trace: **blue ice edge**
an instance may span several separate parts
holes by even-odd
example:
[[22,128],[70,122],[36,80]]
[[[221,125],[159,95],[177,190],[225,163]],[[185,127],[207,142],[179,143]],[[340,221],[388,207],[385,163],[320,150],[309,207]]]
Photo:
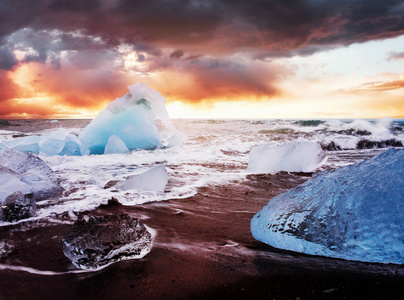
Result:
[[308,254],[367,262],[404,264],[404,149],[390,149],[377,156],[357,164],[322,173],[299,186],[272,198],[266,206],[251,219],[251,231],[254,238],[277,248]]

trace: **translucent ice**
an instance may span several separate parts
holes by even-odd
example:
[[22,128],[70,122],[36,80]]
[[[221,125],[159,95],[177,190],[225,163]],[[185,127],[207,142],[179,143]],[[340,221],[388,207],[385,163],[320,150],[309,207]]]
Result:
[[247,172],[254,173],[266,173],[282,171],[295,172],[313,172],[321,163],[325,161],[326,157],[325,153],[322,149],[320,144],[313,142],[298,142],[294,141],[278,146],[274,143],[271,143],[257,146],[252,149],[249,158],[249,163],[247,168]]
[[130,152],[125,143],[116,135],[111,135],[105,147],[104,154],[113,154],[111,153],[122,154],[128,153]]
[[25,194],[20,191],[18,191],[6,197],[0,208],[0,220],[11,222],[16,221],[22,219],[31,217],[35,215],[36,207],[36,203],[33,194]]
[[116,262],[129,259],[141,258],[150,251],[151,245],[152,237],[144,225],[137,218],[132,218],[125,214],[117,214],[98,217],[85,217],[76,221],[66,236],[62,240],[63,253],[69,258],[76,267],[87,269],[93,269]]
[[390,149],[385,152],[364,162],[323,173],[299,186],[271,199],[267,205],[252,218],[251,225],[251,231],[255,238],[270,245],[278,248],[311,254],[361,261],[404,264],[404,150]]
[[0,194],[1,200],[17,191],[22,191],[24,194],[33,192],[35,199],[41,200],[58,194],[61,190],[56,177],[50,167],[44,162],[34,153],[23,153],[13,149],[7,149],[0,154],[0,176]]
[[72,134],[67,134],[63,132],[53,132],[55,133],[50,133],[39,136],[33,136],[17,138],[12,140],[2,142],[0,145],[0,150],[5,148],[14,149],[26,153],[30,152],[46,156],[61,155],[84,155],[89,154],[89,150],[84,147],[78,137]]
[[129,177],[123,184],[119,186],[120,189],[125,190],[131,190],[154,191],[164,191],[165,186],[168,182],[168,177],[166,169],[164,165],[161,165],[154,167],[143,173]]
[[5,167],[1,166],[0,167],[0,204],[2,204],[6,198],[8,196],[12,194],[17,191],[21,191],[22,193],[27,194],[31,192],[31,186],[21,180],[21,176],[17,173]]
[[160,136],[155,123],[158,116],[167,130],[168,137],[167,145],[171,145],[171,141],[177,141],[179,136],[181,136],[172,124],[165,108],[165,98],[161,96],[158,92],[150,88],[145,83],[136,83],[128,87],[129,91],[126,95],[111,102],[107,106],[80,134],[80,138],[85,146],[89,149],[91,154],[103,154],[108,141],[112,135],[117,135],[125,144],[128,149],[151,149],[163,146]]

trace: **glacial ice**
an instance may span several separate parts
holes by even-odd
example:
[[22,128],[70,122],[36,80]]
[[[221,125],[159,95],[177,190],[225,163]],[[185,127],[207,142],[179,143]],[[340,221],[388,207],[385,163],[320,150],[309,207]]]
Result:
[[319,165],[325,161],[326,155],[322,149],[320,144],[313,142],[301,142],[293,141],[279,146],[274,143],[259,145],[253,148],[250,153],[248,166],[247,168],[247,172],[254,173],[266,173],[282,171],[295,172],[313,172]]
[[25,153],[12,149],[5,149],[0,155],[0,202],[3,202],[6,197],[17,191],[20,191],[24,194],[33,193],[36,200],[44,199],[58,194],[62,190],[51,168],[34,153]]
[[382,154],[357,164],[322,173],[303,184],[271,199],[267,205],[251,219],[251,232],[256,239],[278,248],[315,255],[319,255],[358,261],[404,264],[404,149],[389,149]]
[[[74,155],[78,156],[92,154],[128,153],[132,149],[152,149],[165,146],[171,147],[181,145],[187,137],[177,130],[169,118],[165,105],[165,99],[160,94],[143,83],[136,83],[128,87],[129,91],[126,95],[109,103],[88,126],[84,128],[78,137],[73,134],[61,132],[48,133],[41,136],[31,136],[18,138],[0,143],[0,152],[7,148],[17,150],[25,153],[30,152],[46,156],[61,155]],[[164,130],[160,133],[156,125],[157,117],[161,120]]]
[[111,135],[105,147],[104,154],[123,154],[128,153],[130,152],[126,145],[118,136],[114,134],[115,135]]
[[79,136],[85,146],[90,150],[90,154],[103,154],[109,140],[112,135],[117,135],[125,144],[129,150],[136,149],[152,149],[158,147],[162,147],[163,143],[160,139],[160,135],[155,122],[158,116],[168,132],[168,147],[173,143],[170,141],[184,140],[184,137],[175,129],[168,116],[165,106],[165,98],[161,96],[158,92],[150,88],[145,83],[136,83],[128,87],[129,91],[126,95],[109,103],[105,109],[99,113],[97,117],[84,129]]
[[34,136],[22,137],[7,141],[0,142],[0,151],[6,149],[14,149],[26,153],[30,152],[41,155],[45,156],[62,155],[76,155],[76,156],[89,154],[89,150],[84,147],[78,137],[73,134],[60,132],[51,133],[45,134],[41,136]]
[[91,217],[86,216],[77,220],[62,241],[62,248],[63,252],[71,261],[76,267],[84,269],[95,269],[118,261],[130,259],[141,258],[149,252],[151,247],[152,236],[143,224],[138,219],[129,217],[127,214],[117,214],[98,217],[91,216]]
[[152,168],[140,174],[131,176],[124,181],[119,187],[120,189],[125,190],[132,190],[153,191],[158,191],[162,192],[167,184],[168,182],[168,176],[167,171],[164,165],[159,165]]
[[6,197],[0,208],[0,220],[9,222],[18,221],[18,220],[31,217],[35,215],[36,207],[36,203],[33,194],[25,194],[20,191],[16,191],[16,192]]

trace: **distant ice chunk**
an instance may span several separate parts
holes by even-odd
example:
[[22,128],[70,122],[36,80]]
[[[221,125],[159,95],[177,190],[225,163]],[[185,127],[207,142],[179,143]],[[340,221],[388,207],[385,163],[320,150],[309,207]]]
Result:
[[104,154],[111,154],[115,153],[118,154],[122,154],[129,153],[130,152],[125,143],[118,136],[114,134],[115,135],[111,135],[105,147]]
[[150,169],[147,171],[137,175],[130,176],[124,183],[119,186],[120,189],[125,190],[132,190],[153,191],[158,191],[162,192],[167,184],[168,182],[168,176],[167,171],[164,165],[160,165]]
[[20,191],[25,194],[30,193],[34,194],[35,199],[40,200],[56,195],[62,190],[51,168],[34,153],[23,153],[13,149],[5,149],[0,155],[0,202],[4,201],[5,197],[12,194],[17,191]]
[[129,91],[126,95],[109,103],[105,109],[99,113],[97,117],[84,129],[79,136],[85,146],[90,150],[90,154],[104,154],[106,146],[111,136],[116,134],[123,141],[129,150],[136,149],[151,149],[164,146],[155,122],[157,117],[159,117],[166,129],[167,137],[167,145],[170,146],[173,140],[177,144],[186,138],[178,132],[169,119],[165,106],[165,98],[161,96],[158,92],[150,88],[145,83],[136,83],[128,87]]
[[385,152],[361,163],[322,173],[299,186],[271,199],[267,205],[252,218],[251,225],[251,231],[255,238],[272,246],[283,249],[315,255],[319,255],[359,261],[404,264],[404,149],[390,149]]
[[41,155],[45,156],[62,155],[85,155],[89,154],[89,150],[84,147],[78,137],[73,134],[69,133],[61,132],[54,132],[38,136],[34,136],[22,137],[0,143],[0,151],[6,149],[14,149],[26,153],[30,152]]
[[271,143],[257,146],[251,149],[249,159],[249,163],[247,168],[247,172],[254,173],[268,173],[281,171],[296,172],[313,172],[319,165],[325,161],[326,155],[320,144],[313,142],[301,142],[293,141],[279,146],[274,143]]
[[66,236],[62,239],[62,246],[63,252],[71,261],[76,267],[84,269],[95,269],[118,261],[132,259],[141,258],[150,252],[152,236],[143,224],[138,219],[129,217],[127,214],[116,214],[99,217],[89,217],[85,216],[77,220]]

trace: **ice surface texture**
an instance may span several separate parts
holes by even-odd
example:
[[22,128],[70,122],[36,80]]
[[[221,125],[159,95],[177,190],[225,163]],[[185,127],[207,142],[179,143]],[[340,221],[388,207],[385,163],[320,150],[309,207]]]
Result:
[[4,201],[7,196],[12,194],[17,191],[20,191],[24,194],[32,193],[37,201],[38,200],[45,199],[56,195],[61,192],[61,188],[57,181],[57,179],[50,167],[35,154],[33,153],[23,153],[13,149],[9,150],[7,149],[0,154],[0,203]]
[[[126,95],[111,102],[107,106],[81,133],[79,136],[85,146],[89,149],[91,154],[103,154],[104,152],[111,153],[112,144],[116,144],[117,139],[110,141],[111,136],[115,135],[124,143],[129,150],[136,149],[151,149],[163,146],[160,136],[155,123],[158,116],[169,133],[171,140],[177,140],[180,135],[170,121],[165,106],[165,98],[161,96],[158,92],[150,88],[145,83],[136,83],[128,87],[129,91]],[[119,151],[123,148],[118,146]],[[107,143],[110,146],[106,149]]]
[[62,246],[64,254],[69,258],[76,267],[87,269],[94,269],[109,264],[123,260],[141,258],[150,251],[152,237],[144,225],[137,218],[132,218],[125,214],[117,214],[98,217],[89,217],[87,221],[85,217],[76,221],[66,236],[62,239]]
[[320,144],[313,142],[294,142],[296,141],[277,146],[275,143],[266,144],[253,147],[250,153],[249,162],[247,169],[247,172],[254,173],[268,173],[281,171],[296,172],[313,172],[326,158],[326,154],[322,149]]
[[164,165],[159,165],[140,174],[129,177],[123,184],[119,186],[120,189],[125,190],[132,190],[153,191],[163,191],[168,182],[168,175],[166,169]]
[[8,148],[17,150],[25,153],[30,152],[46,156],[59,155],[73,155],[77,156],[89,154],[89,150],[82,145],[82,143],[76,135],[68,133],[59,132],[57,133],[53,133],[45,134],[41,136],[33,136],[17,138],[9,141],[5,141],[0,144],[0,151]]
[[272,246],[283,249],[310,254],[369,262],[395,263],[404,264],[404,150],[390,149],[385,152],[361,163],[322,173],[299,186],[271,199],[267,205],[252,218],[251,225],[251,231],[255,238]]
[[125,143],[116,135],[111,135],[105,148],[104,153],[105,154],[123,154],[128,153],[130,152]]
[[31,217],[35,215],[36,207],[36,203],[33,194],[23,194],[20,190],[6,197],[0,208],[0,220],[9,222],[18,221],[18,220]]

